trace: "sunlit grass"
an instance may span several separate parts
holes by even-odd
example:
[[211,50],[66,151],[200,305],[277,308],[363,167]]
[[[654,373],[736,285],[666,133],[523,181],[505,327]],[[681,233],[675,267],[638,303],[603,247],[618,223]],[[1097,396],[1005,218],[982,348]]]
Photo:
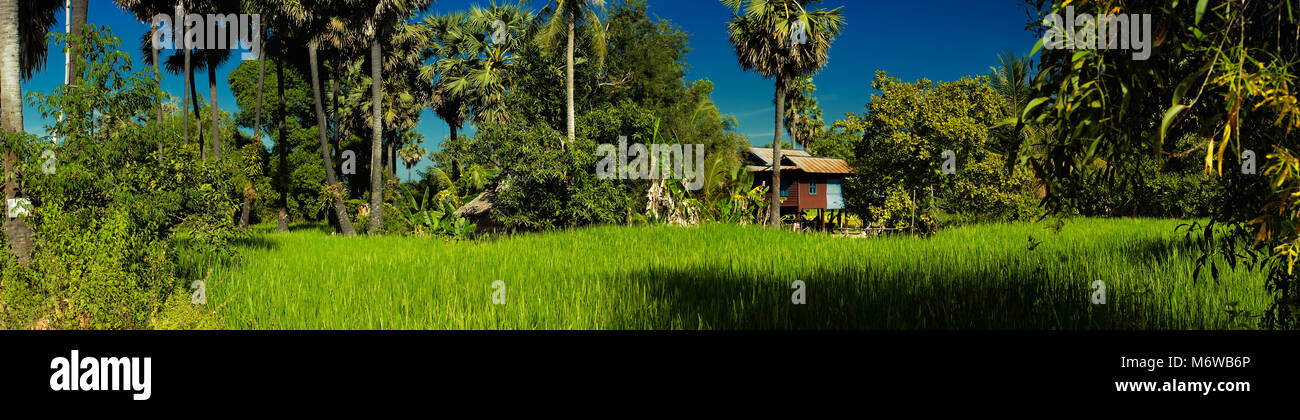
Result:
[[[258,233],[239,247],[241,262],[213,269],[208,288],[210,306],[220,311],[230,328],[293,329],[773,329],[802,328],[871,329],[1223,329],[1254,324],[1253,320],[1232,318],[1229,305],[1257,314],[1269,305],[1259,273],[1223,270],[1220,281],[1191,279],[1198,251],[1173,231],[1178,221],[1139,219],[1078,219],[1067,222],[1059,234],[1030,223],[977,225],[947,229],[931,238],[899,237],[855,239],[774,231],[757,227],[714,225],[693,228],[612,226],[476,242],[446,242],[440,239],[389,237],[344,238],[308,228],[288,234]],[[1092,305],[1090,284],[1099,279],[1107,285],[1107,304]],[[807,304],[791,304],[792,284],[797,279],[806,283]],[[505,305],[492,304],[492,281],[505,282]],[[1029,236],[1042,243],[1029,250]]]

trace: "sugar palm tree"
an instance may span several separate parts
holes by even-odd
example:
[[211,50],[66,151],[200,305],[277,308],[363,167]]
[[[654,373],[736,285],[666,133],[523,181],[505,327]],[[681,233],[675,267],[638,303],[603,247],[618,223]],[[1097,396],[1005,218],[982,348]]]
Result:
[[[87,5],[86,0],[67,0],[65,10],[66,33],[73,36],[81,36],[83,27],[87,22]],[[80,72],[78,59],[80,55],[80,50],[75,41],[69,40],[65,48],[65,66],[64,85],[72,85]],[[64,117],[61,111],[59,118],[61,122]],[[55,133],[54,142],[57,142],[57,133]]]
[[[333,165],[327,131],[328,125],[323,105],[318,60],[318,48],[323,38],[337,38],[342,36],[335,32],[342,26],[330,24],[337,21],[333,14],[338,11],[332,8],[338,5],[327,1],[316,5],[303,19],[304,32],[308,38],[308,57],[320,148],[327,184],[332,191],[343,192],[342,184],[338,182]],[[354,236],[356,233],[346,209],[342,197],[335,197],[332,202],[341,232],[347,236]]]
[[818,0],[721,0],[724,4],[733,10],[732,20],[728,24],[729,41],[734,47],[739,63],[743,69],[756,71],[766,77],[775,79],[775,123],[772,166],[771,222],[774,227],[780,227],[780,185],[781,139],[784,133],[785,97],[793,82],[800,77],[814,74],[827,63],[830,45],[840,32],[844,23],[840,8],[808,10],[805,6]]
[[453,140],[457,138],[459,130],[468,116],[467,97],[461,92],[454,93],[447,89],[446,81],[463,72],[463,67],[454,65],[448,61],[464,54],[464,47],[460,41],[465,22],[466,13],[461,12],[440,16],[430,16],[425,18],[424,25],[429,31],[428,47],[432,56],[439,57],[435,63],[423,65],[421,69],[421,78],[434,87],[430,100],[430,106],[434,113],[449,126],[449,138]]
[[[195,123],[195,131],[198,137],[201,158],[206,158],[206,145],[203,131],[198,128],[201,118],[201,110],[197,94],[195,76],[196,70],[203,70],[207,61],[204,57],[207,52],[202,50],[194,51],[190,49],[183,49],[174,53],[163,62],[162,66],[168,73],[176,75],[183,75],[185,79],[185,86],[181,106],[183,110],[185,101],[191,102]],[[189,112],[182,112],[185,144],[188,145],[190,132]],[[148,60],[146,56],[146,65],[152,65]]]
[[[170,6],[175,4],[168,0],[114,0],[120,7],[131,12],[139,20],[150,24],[150,31],[142,35],[142,47],[147,42],[148,54],[144,54],[147,63],[159,63],[159,48],[155,47],[152,41],[160,29],[153,20],[153,16],[165,13]],[[162,89],[162,79],[160,66],[154,65],[154,73],[155,81],[159,87],[158,94],[155,98],[155,123],[162,123],[162,97],[164,93]],[[159,153],[162,153],[163,141],[158,143]]]
[[[576,131],[575,126],[574,81],[575,29],[579,23],[584,22],[593,50],[593,54],[598,62],[597,67],[603,67],[603,61],[606,54],[606,33],[600,21],[598,10],[604,8],[604,0],[553,0],[546,8],[552,11],[551,17],[539,33],[539,42],[549,50],[555,50],[561,35],[566,41],[566,112],[567,138],[570,143],[574,141]],[[561,149],[565,149],[565,144],[562,140]]]
[[411,142],[397,152],[399,156],[408,170],[408,179],[413,180],[412,169],[418,162],[422,160],[427,153],[427,149],[420,147],[416,142]]
[[371,213],[368,230],[372,234],[378,233],[383,224],[383,190],[381,160],[383,137],[383,112],[382,108],[383,72],[383,59],[382,42],[389,35],[387,29],[395,23],[427,7],[431,0],[353,0],[352,3],[358,3],[364,7],[366,15],[362,17],[362,35],[369,39],[369,56],[371,87],[372,124],[371,153],[371,187],[369,204]]
[[[470,115],[476,124],[490,122],[504,124],[510,120],[506,105],[506,95],[510,88],[509,70],[524,41],[516,35],[524,32],[532,19],[531,13],[516,5],[498,6],[494,4],[489,9],[475,6],[467,13],[456,13],[435,17],[427,17],[423,23],[430,31],[429,44],[430,54],[438,58],[435,62],[421,67],[421,78],[434,86],[430,105],[436,114],[448,124],[451,138],[455,138],[460,127]],[[495,39],[498,20],[504,24],[499,41]]]
[[794,82],[787,94],[786,103],[786,117],[784,122],[793,144],[801,145],[806,149],[824,130],[825,123],[822,118],[823,114],[815,97],[816,87],[811,77],[801,77]]

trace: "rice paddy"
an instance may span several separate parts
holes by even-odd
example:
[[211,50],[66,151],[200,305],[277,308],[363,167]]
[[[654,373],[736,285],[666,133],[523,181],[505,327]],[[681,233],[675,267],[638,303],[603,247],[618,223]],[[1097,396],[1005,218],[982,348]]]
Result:
[[[447,242],[441,239],[391,236],[344,238],[309,227],[277,235],[264,226],[238,245],[240,259],[208,268],[208,307],[219,312],[229,329],[1147,329],[1231,329],[1255,326],[1254,318],[1271,303],[1259,272],[1221,270],[1221,280],[1191,278],[1199,250],[1173,230],[1180,221],[1145,219],[1073,219],[1055,233],[1043,223],[984,224],[950,228],[928,238],[901,236],[860,239],[777,231],[753,226],[713,225],[686,228],[609,226],[468,242]],[[1105,282],[1106,304],[1094,304],[1092,283]],[[805,303],[794,304],[791,297],[801,290]]]

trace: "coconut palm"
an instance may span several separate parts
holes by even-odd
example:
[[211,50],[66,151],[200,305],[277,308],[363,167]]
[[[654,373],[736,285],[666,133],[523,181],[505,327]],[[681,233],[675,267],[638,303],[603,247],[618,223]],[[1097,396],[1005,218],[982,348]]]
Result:
[[803,76],[814,74],[827,63],[830,45],[840,32],[844,23],[840,8],[808,10],[805,6],[818,0],[722,0],[724,4],[733,10],[733,18],[728,24],[729,40],[735,50],[739,63],[743,69],[756,71],[766,77],[775,79],[775,123],[772,166],[771,222],[774,227],[780,227],[780,202],[779,189],[780,181],[781,143],[784,132],[786,94],[794,81]]
[[[600,21],[598,11],[604,7],[604,0],[553,0],[546,8],[552,11],[550,18],[538,35],[540,43],[548,50],[554,51],[561,36],[566,40],[566,112],[567,138],[570,143],[575,140],[574,69],[575,41],[575,29],[579,23],[586,22],[585,27],[593,48],[593,54],[598,63],[597,67],[603,67],[603,61],[606,54],[606,33]],[[562,140],[561,149],[565,149],[565,144]]]
[[[1018,117],[1030,99],[1033,92],[1029,82],[1033,64],[1028,56],[1020,56],[1010,52],[999,55],[999,66],[991,68],[990,87],[1005,99],[1004,111],[1007,116]],[[1042,127],[1036,126],[1026,126],[1018,138],[1005,138],[999,146],[999,152],[1009,154],[1014,153],[1027,141],[1042,133]]]

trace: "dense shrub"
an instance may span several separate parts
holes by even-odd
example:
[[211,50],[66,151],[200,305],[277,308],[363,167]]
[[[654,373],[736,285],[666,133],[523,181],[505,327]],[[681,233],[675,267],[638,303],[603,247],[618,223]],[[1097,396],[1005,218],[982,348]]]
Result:
[[183,145],[171,118],[154,122],[153,98],[160,93],[145,70],[132,72],[128,55],[115,49],[119,40],[92,27],[85,34],[90,63],[79,84],[58,86],[52,94],[35,93],[30,96],[47,118],[67,109],[66,116],[53,127],[54,132],[64,133],[57,145],[31,135],[9,135],[4,143],[9,151],[20,157],[21,189],[36,207],[24,218],[33,231],[34,252],[30,264],[24,267],[9,258],[3,258],[3,312],[0,327],[111,328],[148,328],[170,299],[188,299],[186,279],[177,264],[180,249],[216,256],[229,253],[236,212],[242,197],[230,174],[238,171],[239,153],[224,161],[198,160],[197,145]]

